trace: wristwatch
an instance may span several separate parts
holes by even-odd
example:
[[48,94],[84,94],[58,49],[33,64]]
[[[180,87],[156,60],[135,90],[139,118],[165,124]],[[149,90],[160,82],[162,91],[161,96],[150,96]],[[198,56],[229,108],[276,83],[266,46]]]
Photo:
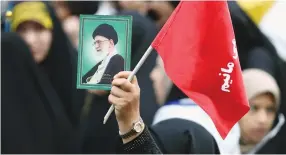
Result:
[[142,119],[140,117],[139,121],[138,121],[134,123],[133,122],[133,126],[131,130],[124,134],[122,134],[119,130],[119,134],[122,139],[126,139],[135,135],[138,133],[142,132],[144,129],[145,125]]

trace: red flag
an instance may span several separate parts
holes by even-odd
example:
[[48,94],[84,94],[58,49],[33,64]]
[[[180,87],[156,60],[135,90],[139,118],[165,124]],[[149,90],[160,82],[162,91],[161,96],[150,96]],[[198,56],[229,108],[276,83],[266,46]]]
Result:
[[168,75],[175,85],[179,88],[189,97],[194,101],[210,116],[222,138],[224,139],[232,128],[249,110],[249,106],[243,84],[242,75],[236,48],[235,39],[230,16],[228,9],[227,2],[223,1],[181,1],[155,39],[152,43],[152,47],[156,50],[163,59],[165,70]]

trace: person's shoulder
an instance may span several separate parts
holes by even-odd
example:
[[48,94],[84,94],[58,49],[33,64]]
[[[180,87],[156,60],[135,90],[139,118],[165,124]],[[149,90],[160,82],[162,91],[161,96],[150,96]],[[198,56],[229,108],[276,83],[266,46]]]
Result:
[[111,61],[123,61],[124,60],[122,56],[118,54],[114,55],[111,59]]

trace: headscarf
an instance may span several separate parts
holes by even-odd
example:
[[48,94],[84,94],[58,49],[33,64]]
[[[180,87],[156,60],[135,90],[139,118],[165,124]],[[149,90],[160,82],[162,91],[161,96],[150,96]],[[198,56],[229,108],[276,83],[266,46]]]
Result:
[[273,95],[276,107],[278,108],[280,104],[280,93],[279,88],[274,78],[268,73],[260,69],[251,68],[249,69],[245,69],[243,72],[243,79],[247,97],[249,100],[257,96],[258,95],[265,93],[269,93],[272,95]]
[[[115,153],[116,145],[116,141],[118,134],[118,125],[114,114],[113,112],[108,121],[105,125],[102,124],[103,118],[111,105],[108,102],[108,95],[99,96],[97,95],[93,95],[91,101],[90,109],[88,113],[89,114],[84,125],[83,134],[84,132],[83,143],[83,153]],[[142,118],[147,125],[151,125],[153,118],[158,107],[156,100],[154,91],[151,80],[149,76],[152,70],[155,65],[156,59],[157,54],[153,51],[149,56],[144,64],[136,75],[140,88],[141,92],[140,101],[140,113]],[[156,26],[148,19],[135,12],[120,12],[119,15],[132,15],[133,17],[132,45],[131,56],[131,70],[133,69],[147,49],[156,35]]]
[[2,127],[1,132],[2,135],[1,140],[2,144],[1,145],[2,153],[6,153],[19,154],[23,153],[30,154],[36,153],[37,154],[43,153],[47,154],[60,153],[78,153],[77,135],[73,129],[69,119],[65,113],[65,110],[58,95],[55,92],[49,80],[38,67],[34,61],[26,44],[17,34],[11,33],[5,33],[1,35],[1,51],[2,55],[1,60],[3,74],[1,79],[2,85],[2,90],[1,113],[2,117],[1,122]]
[[38,2],[36,1],[34,2],[16,2],[13,7],[11,11],[12,11],[12,14],[10,18],[11,20],[11,29],[12,31],[16,31],[20,24],[21,24],[26,21],[34,21],[38,23],[46,29],[47,29],[51,30],[53,27],[52,19],[51,18],[46,5],[42,2]]
[[177,118],[172,119],[164,120],[155,125],[150,128],[150,130],[156,142],[161,150],[163,154],[220,154],[218,146],[215,140],[211,134],[204,128],[196,123],[188,120]]
[[[265,93],[269,93],[273,96],[274,100],[275,108],[278,110],[280,106],[280,93],[279,88],[274,78],[268,73],[267,72],[260,69],[252,68],[247,69],[243,70],[243,79],[247,97],[250,100],[259,95]],[[284,124],[285,120],[284,115],[277,112],[278,120],[278,121],[277,125],[274,124],[268,134],[264,136],[262,140],[258,143],[254,145],[252,144],[245,144],[241,145],[241,152],[247,152],[251,154],[256,153],[278,153],[276,152],[265,152],[269,149],[272,144],[274,139],[278,137],[279,139],[279,134],[277,133],[283,133],[282,128]],[[280,144],[275,145],[276,149],[277,149]]]
[[[76,87],[77,52],[76,52],[67,36],[64,32],[60,22],[56,16],[54,9],[46,2],[15,2],[14,7],[15,8],[19,5],[24,4],[28,6],[37,3],[45,6],[36,9],[42,9],[43,15],[41,16],[43,19],[39,18],[38,15],[34,16],[31,14],[29,16],[33,18],[38,17],[42,24],[47,23],[45,27],[50,27],[52,32],[52,41],[50,49],[48,54],[45,60],[39,64],[40,68],[43,70],[43,74],[48,77],[54,90],[59,97],[62,103],[69,118],[73,125],[77,125],[79,122],[79,115],[84,94],[83,90],[77,90]],[[30,13],[33,13],[32,7],[30,10],[25,10],[27,15]],[[15,18],[17,22],[17,16],[12,18]],[[15,24],[13,21],[11,25]]]
[[54,88],[61,100],[70,119],[76,126],[79,122],[80,111],[83,103],[83,99],[85,92],[82,90],[78,90],[76,87],[76,82],[77,60],[77,53],[64,31],[59,20],[58,19],[54,11],[50,5],[47,5],[53,22],[53,27],[54,27],[52,32],[53,38],[49,54],[45,61],[40,65],[46,72],[49,77]]

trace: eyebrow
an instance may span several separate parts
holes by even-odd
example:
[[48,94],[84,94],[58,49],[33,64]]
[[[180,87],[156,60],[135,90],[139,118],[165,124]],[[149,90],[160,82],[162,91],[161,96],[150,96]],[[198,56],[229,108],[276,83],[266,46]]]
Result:
[[95,40],[95,42],[98,41],[107,41],[109,39],[105,39],[101,40]]

